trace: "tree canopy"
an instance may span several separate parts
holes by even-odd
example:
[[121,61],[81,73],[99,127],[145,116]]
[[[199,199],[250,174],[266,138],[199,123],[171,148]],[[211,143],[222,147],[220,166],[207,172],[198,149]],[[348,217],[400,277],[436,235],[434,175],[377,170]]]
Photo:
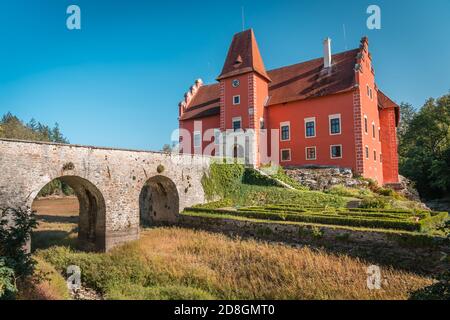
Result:
[[439,197],[450,194],[450,93],[437,99],[429,99],[420,110],[416,112],[410,105],[402,104],[401,108],[402,118],[402,124],[399,128],[399,144],[400,166],[400,173],[415,181],[417,188],[422,195],[426,197]]

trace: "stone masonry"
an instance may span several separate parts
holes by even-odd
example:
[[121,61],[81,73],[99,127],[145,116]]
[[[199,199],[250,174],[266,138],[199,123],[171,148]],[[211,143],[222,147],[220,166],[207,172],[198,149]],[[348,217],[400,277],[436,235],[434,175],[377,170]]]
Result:
[[202,176],[209,168],[210,158],[190,155],[175,155],[162,153],[72,145],[0,139],[0,208],[15,207],[30,207],[40,190],[48,183],[57,178],[65,182],[74,189],[80,203],[79,242],[82,247],[93,250],[106,251],[124,242],[139,238],[140,221],[150,222],[174,222],[178,217],[178,213],[188,206],[205,202],[205,197],[201,183]]

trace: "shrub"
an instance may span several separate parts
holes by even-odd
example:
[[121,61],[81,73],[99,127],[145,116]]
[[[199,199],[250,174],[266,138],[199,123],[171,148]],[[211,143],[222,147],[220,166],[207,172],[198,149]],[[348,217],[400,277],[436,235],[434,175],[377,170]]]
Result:
[[32,275],[34,271],[35,262],[27,251],[26,244],[30,238],[31,232],[37,225],[35,215],[28,209],[19,209],[7,208],[0,211],[0,258],[2,262],[2,275],[3,287],[5,291],[2,295],[11,296],[18,290],[10,289],[16,286],[16,283],[4,283],[11,279],[9,270],[13,270],[15,281],[22,280]]
[[17,292],[16,284],[14,274],[14,270],[6,265],[5,259],[2,256],[0,259],[0,299],[7,299],[15,295]]
[[279,166],[277,172],[275,175],[271,175],[275,178],[287,184],[296,189],[301,191],[305,191],[309,190],[309,188],[301,184],[295,179],[286,174],[285,170],[280,166],[280,168]]
[[221,200],[204,204],[201,204],[193,206],[195,208],[216,209],[225,208],[225,207],[229,207],[233,206],[233,201],[229,199],[223,199]]
[[245,184],[263,186],[279,186],[279,184],[273,179],[268,176],[264,176],[254,169],[246,168],[244,171],[242,181]]
[[389,207],[389,202],[385,199],[381,197],[377,197],[371,198],[367,197],[363,199],[359,207],[362,208],[371,208],[384,209]]
[[335,214],[315,212],[308,212],[300,214],[294,214],[286,212],[267,212],[263,210],[259,211],[253,211],[237,210],[239,211],[224,210],[200,209],[188,208],[184,210],[189,214],[191,212],[195,213],[197,212],[209,214],[214,214],[235,216],[256,219],[276,221],[281,221],[300,222],[347,226],[356,227],[394,229],[408,231],[421,231],[422,226],[420,223],[410,220],[387,218],[381,218],[375,219],[362,216],[351,217],[341,216]]

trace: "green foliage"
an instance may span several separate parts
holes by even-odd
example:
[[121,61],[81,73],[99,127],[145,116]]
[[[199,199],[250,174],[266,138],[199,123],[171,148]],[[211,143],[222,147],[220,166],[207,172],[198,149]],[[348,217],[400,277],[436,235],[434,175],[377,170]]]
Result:
[[17,292],[16,283],[15,281],[14,270],[6,265],[6,263],[5,259],[6,258],[0,257],[0,300],[3,299],[7,299],[13,297]]
[[[4,115],[0,121],[0,138],[50,142],[63,143],[69,143],[68,139],[64,137],[60,130],[58,123],[55,123],[54,127],[50,127],[39,122],[33,119],[28,123],[26,124],[17,117],[8,112]],[[69,186],[63,183],[58,180],[54,180],[44,187],[43,191],[37,196],[48,196],[56,193],[68,195],[74,194]]]
[[346,187],[343,185],[335,185],[330,188],[330,189],[326,191],[326,193],[339,196],[345,197],[358,198],[362,198],[373,195],[371,191],[367,189],[361,189]]
[[4,115],[0,121],[0,138],[19,139],[23,140],[42,141],[62,143],[68,143],[68,140],[63,136],[61,132],[58,124],[56,122],[53,128],[43,124],[33,119],[28,123],[24,124],[20,119],[8,112]]
[[242,181],[245,184],[263,186],[279,186],[279,184],[275,180],[261,174],[257,171],[253,169],[247,168],[249,169],[245,169],[243,174]]
[[286,173],[282,166],[278,167],[277,173],[271,176],[287,184],[296,189],[301,191],[305,191],[309,190],[309,188],[300,184],[297,180],[293,178],[286,174]]
[[54,179],[46,185],[41,189],[38,195],[40,197],[44,197],[57,194],[69,196],[74,194],[73,190],[70,186],[63,182],[58,179]]
[[210,209],[204,208],[186,208],[185,211],[188,214],[197,212],[215,215],[222,215],[242,217],[261,220],[302,222],[356,227],[390,229],[409,231],[428,232],[443,224],[448,217],[448,213],[420,213],[412,212],[395,214],[387,212],[344,211],[345,209],[304,210],[298,207],[291,208],[287,207],[261,206],[263,207],[244,207],[237,210]]
[[448,271],[439,276],[439,282],[427,287],[418,290],[411,295],[411,300],[439,300],[450,301],[450,271]]
[[[27,210],[7,208],[0,211],[0,255],[2,274],[2,282],[6,282],[12,278],[8,275],[11,269],[14,273],[14,280],[22,280],[32,275],[35,267],[35,262],[27,251],[26,246],[32,231],[37,225],[34,214]],[[7,296],[14,294],[15,290],[10,290],[16,284],[10,282],[2,285],[5,291],[3,294]]]
[[[236,164],[223,164],[213,163],[210,167],[210,171],[209,175],[203,175],[202,183],[207,199],[211,201],[218,199],[230,199],[236,206],[287,203],[309,205],[326,205],[338,207],[345,205],[345,200],[338,196],[330,195],[320,192],[291,190],[273,185],[273,180],[263,176],[251,169],[245,169],[242,165]],[[244,176],[246,175],[245,181],[248,183],[244,183]],[[256,184],[248,184],[251,182]]]
[[229,199],[222,199],[222,200],[211,202],[205,204],[201,204],[193,206],[195,208],[215,209],[217,209],[229,207],[233,206],[233,201]]
[[384,209],[389,207],[389,201],[382,197],[365,197],[362,201],[359,207],[362,208],[371,208]]
[[166,277],[166,275],[154,269],[156,267],[145,260],[139,250],[137,243],[129,243],[107,254],[87,253],[75,252],[68,248],[62,247],[53,247],[49,249],[37,252],[38,256],[53,265],[60,273],[64,274],[68,265],[75,265],[79,266],[82,272],[82,282],[87,286],[101,293],[108,299],[144,299],[149,300],[172,299],[174,300],[213,299],[212,295],[196,287],[194,283],[189,279],[182,283],[178,283],[172,279]]
[[209,175],[204,175],[202,179],[202,183],[205,194],[208,200],[213,200],[218,197],[222,198],[231,198],[232,194],[234,194],[234,189],[242,183],[242,177],[245,171],[244,166],[237,164],[226,164],[212,163],[210,166],[210,170]]
[[419,111],[407,119],[407,124],[400,136],[399,152],[400,158],[400,173],[414,181],[420,193],[425,196],[430,197],[438,197],[450,192],[450,93],[437,99],[429,99]]

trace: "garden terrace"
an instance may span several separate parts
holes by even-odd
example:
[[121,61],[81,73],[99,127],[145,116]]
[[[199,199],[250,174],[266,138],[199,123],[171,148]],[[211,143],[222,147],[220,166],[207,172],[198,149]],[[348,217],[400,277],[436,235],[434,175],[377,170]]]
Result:
[[282,221],[298,223],[307,223],[375,229],[384,229],[424,233],[431,232],[444,224],[448,217],[448,212],[410,211],[403,210],[361,209],[354,209],[323,207],[307,207],[283,205],[268,205],[262,206],[240,207],[236,209],[227,209],[213,208],[214,206],[210,204],[206,206],[199,206],[191,208],[186,208],[184,213],[188,215],[198,213],[209,215],[246,218],[250,219],[276,221]]

